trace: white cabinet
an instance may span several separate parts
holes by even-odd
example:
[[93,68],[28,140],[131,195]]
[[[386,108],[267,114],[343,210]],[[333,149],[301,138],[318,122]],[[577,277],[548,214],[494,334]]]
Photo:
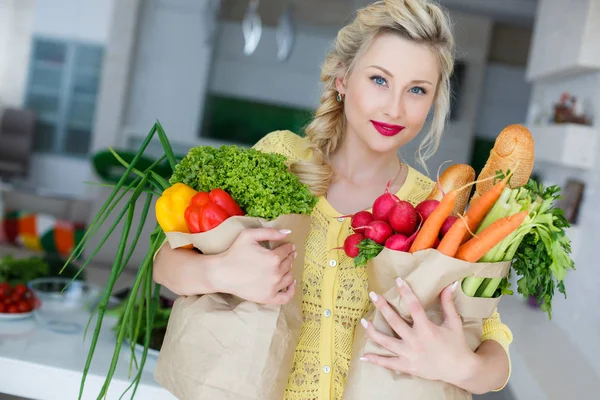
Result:
[[527,125],[534,139],[535,145],[535,159],[557,165],[575,168],[585,169],[589,169],[593,167],[595,162],[596,146],[598,133],[596,128],[588,126],[573,124],[558,124],[554,125]]
[[597,0],[579,0],[575,1],[555,0],[539,0],[538,9],[530,55],[527,77],[529,81],[553,77],[562,77],[579,73],[600,70],[600,52],[597,45],[600,41],[600,7]]

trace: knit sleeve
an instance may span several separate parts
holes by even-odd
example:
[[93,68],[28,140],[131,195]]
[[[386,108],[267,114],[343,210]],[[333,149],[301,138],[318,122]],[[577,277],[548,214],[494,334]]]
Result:
[[275,131],[266,135],[257,142],[253,147],[255,149],[263,152],[280,154],[288,158],[288,163],[308,159],[310,155],[306,139],[290,131]]
[[493,391],[500,391],[506,386],[510,378],[511,372],[511,364],[509,347],[513,340],[513,336],[511,331],[501,320],[499,313],[496,311],[490,318],[485,321],[484,320],[483,329],[482,341],[489,340],[493,340],[500,344],[503,347],[507,354],[509,362],[509,373],[506,382],[499,388]]

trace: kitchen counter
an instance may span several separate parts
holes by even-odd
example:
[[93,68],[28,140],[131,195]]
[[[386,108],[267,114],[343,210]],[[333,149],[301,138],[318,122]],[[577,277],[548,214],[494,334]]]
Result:
[[[55,333],[38,326],[33,318],[28,319],[10,321],[0,320],[0,392],[37,400],[77,399],[83,370],[87,356],[92,334],[93,323],[84,342],[83,333],[70,335]],[[115,344],[115,336],[110,329],[117,320],[113,318],[105,317],[100,337],[98,341],[91,367],[85,384],[83,399],[96,399],[109,367]],[[136,396],[140,399],[167,400],[176,398],[156,383],[153,376],[156,363],[156,358],[149,355]],[[123,346],[116,371],[109,389],[107,399],[118,399],[132,381],[128,377],[130,351],[127,346]],[[133,368],[132,376],[138,371]]]

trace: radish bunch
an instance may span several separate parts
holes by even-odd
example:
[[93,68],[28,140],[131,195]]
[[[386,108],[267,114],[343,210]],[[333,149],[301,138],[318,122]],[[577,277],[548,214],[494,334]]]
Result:
[[[347,256],[354,259],[357,266],[364,265],[368,259],[375,257],[384,247],[396,251],[408,252],[422,224],[439,204],[438,200],[425,200],[415,207],[410,202],[399,199],[396,195],[390,192],[388,186],[385,192],[374,201],[372,208],[372,212],[364,210],[352,215],[343,217],[351,217],[351,227],[353,231],[344,241],[343,250]],[[457,218],[452,216],[447,219],[440,232],[440,240],[450,228]]]

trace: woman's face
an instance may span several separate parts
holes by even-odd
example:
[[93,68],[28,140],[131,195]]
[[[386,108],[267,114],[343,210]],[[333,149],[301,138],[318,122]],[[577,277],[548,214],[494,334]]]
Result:
[[416,137],[422,128],[433,103],[440,72],[438,61],[433,53],[427,46],[413,42],[392,34],[385,34],[376,38],[364,54],[356,60],[354,68],[345,81],[342,76],[336,80],[336,88],[344,97],[347,126],[346,134],[354,135],[374,152],[383,153],[396,151]]

